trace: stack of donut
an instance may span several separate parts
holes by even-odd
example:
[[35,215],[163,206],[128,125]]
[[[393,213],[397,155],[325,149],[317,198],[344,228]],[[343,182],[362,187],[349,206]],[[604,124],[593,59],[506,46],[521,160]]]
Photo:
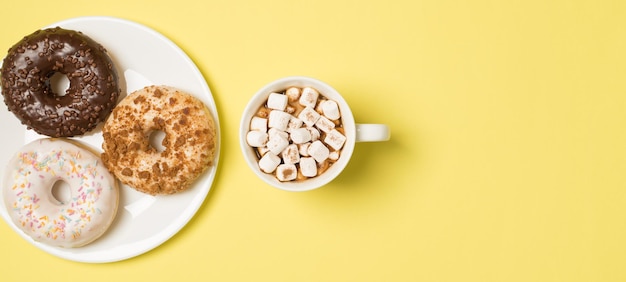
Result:
[[[0,71],[2,93],[6,106],[27,128],[47,137],[26,144],[11,159],[5,172],[2,194],[6,208],[14,224],[34,240],[57,247],[80,247],[92,242],[104,234],[114,220],[118,209],[119,193],[118,180],[139,191],[153,195],[178,193],[185,190],[213,163],[216,147],[216,128],[211,114],[205,105],[193,96],[168,86],[150,86],[130,94],[120,101],[121,95],[116,68],[104,47],[81,32],[56,27],[37,31],[25,37],[9,49]],[[101,154],[71,138],[98,131],[98,126],[102,124],[103,145]],[[63,93],[54,93],[51,77],[59,72],[69,79],[69,88]],[[162,131],[167,134],[163,141],[164,150],[160,151],[150,145],[150,134],[155,131]],[[63,199],[57,197],[54,190],[60,182],[68,185],[71,196]]]

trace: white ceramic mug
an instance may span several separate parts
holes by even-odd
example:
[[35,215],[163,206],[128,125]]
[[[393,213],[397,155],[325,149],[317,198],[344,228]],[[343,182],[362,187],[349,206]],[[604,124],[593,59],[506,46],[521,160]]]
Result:
[[[384,124],[359,124],[355,122],[352,112],[348,104],[336,90],[327,84],[314,78],[298,76],[292,76],[279,79],[268,84],[260,89],[252,98],[244,110],[240,126],[240,144],[245,160],[253,171],[265,182],[277,188],[289,191],[307,191],[321,187],[330,182],[340,174],[348,163],[352,155],[356,142],[366,142],[387,141],[390,137],[389,127]],[[303,180],[285,181],[279,181],[274,174],[269,174],[262,171],[259,166],[259,158],[256,153],[256,149],[248,145],[245,137],[250,130],[250,123],[252,118],[262,106],[266,103],[270,93],[275,92],[283,92],[290,87],[311,87],[317,90],[321,96],[334,101],[338,104],[346,140],[341,151],[339,159],[320,175]]]

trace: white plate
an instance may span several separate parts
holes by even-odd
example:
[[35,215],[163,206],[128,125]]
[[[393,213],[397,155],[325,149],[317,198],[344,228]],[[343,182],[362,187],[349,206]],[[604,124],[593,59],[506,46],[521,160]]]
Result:
[[[133,22],[110,17],[83,17],[66,20],[50,25],[81,31],[104,46],[115,63],[119,74],[122,93],[128,93],[148,85],[167,85],[175,87],[194,95],[203,101],[211,111],[216,123],[218,146],[214,165],[188,190],[179,194],[155,197],[140,193],[128,187],[121,185],[120,204],[116,219],[108,231],[101,237],[85,247],[69,249],[48,246],[34,241],[15,226],[9,218],[3,201],[0,201],[0,212],[5,221],[25,239],[37,247],[55,256],[74,261],[96,263],[119,261],[142,254],[158,246],[173,236],[187,224],[203,203],[214,181],[219,158],[220,138],[219,122],[215,103],[207,83],[194,63],[179,47],[158,32]],[[12,138],[1,138],[0,166],[5,166],[9,159],[22,145],[41,136],[19,124],[18,120],[2,105],[0,109],[0,120],[4,121],[3,130],[7,130]],[[97,150],[101,151],[102,136],[99,128],[92,134],[76,138]]]

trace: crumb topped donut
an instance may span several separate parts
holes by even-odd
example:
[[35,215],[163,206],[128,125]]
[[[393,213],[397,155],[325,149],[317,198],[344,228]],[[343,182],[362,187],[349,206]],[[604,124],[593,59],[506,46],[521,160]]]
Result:
[[[1,85],[5,103],[10,111],[25,125],[38,133],[52,137],[66,137],[82,135],[92,130],[107,118],[117,101],[120,91],[117,74],[112,61],[104,47],[81,32],[57,27],[37,31],[25,37],[9,49],[0,71]],[[63,93],[54,93],[50,78],[57,73],[65,75],[69,81],[69,88]]]
[[[198,99],[191,95],[169,86],[149,86],[132,93],[123,99],[113,111],[103,127],[103,146],[102,160],[121,182],[137,190],[151,195],[176,193],[187,189],[213,162],[216,148],[216,130],[213,117],[206,106]],[[150,145],[150,136],[155,130],[166,133],[162,143],[164,150],[160,151]]]
[[[6,169],[2,192],[9,216],[17,227],[35,240],[49,245],[63,247],[78,247],[86,245],[103,235],[113,221],[117,212],[119,192],[115,178],[102,164],[98,156],[85,147],[63,139],[46,138],[34,141],[22,147],[9,162]],[[60,181],[65,182],[69,188],[69,197],[65,199],[57,199],[54,195],[54,185]]]

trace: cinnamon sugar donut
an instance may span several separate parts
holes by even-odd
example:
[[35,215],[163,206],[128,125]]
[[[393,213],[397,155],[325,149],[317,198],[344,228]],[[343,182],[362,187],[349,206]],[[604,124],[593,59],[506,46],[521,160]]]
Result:
[[[206,106],[199,100],[189,94],[168,86],[149,86],[132,93],[120,102],[106,121],[103,130],[103,146],[102,160],[106,167],[123,183],[139,191],[149,194],[172,194],[185,190],[213,163],[216,147],[216,130],[213,117]],[[165,135],[162,144],[165,149],[160,151],[150,145],[150,135],[155,131],[163,131]]]

